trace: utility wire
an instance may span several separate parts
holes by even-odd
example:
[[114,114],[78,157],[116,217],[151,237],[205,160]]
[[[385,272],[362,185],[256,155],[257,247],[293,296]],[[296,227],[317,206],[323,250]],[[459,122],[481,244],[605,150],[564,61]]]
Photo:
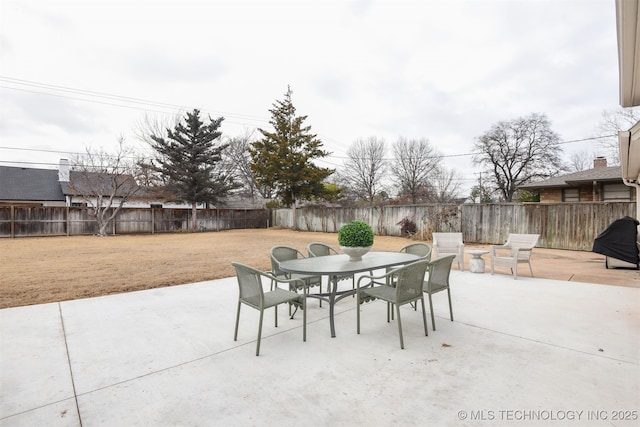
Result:
[[[22,148],[16,147],[0,146],[0,149],[25,151],[40,152],[62,153],[65,154],[81,154],[67,151],[49,150],[42,149]],[[608,135],[564,141],[557,143],[563,145],[572,143],[590,141],[601,139],[603,138],[617,136],[612,134],[613,135]],[[463,157],[475,155],[479,153],[458,153],[460,154],[436,155],[431,158],[444,158]],[[348,160],[351,158],[347,156],[328,155],[327,158],[334,159]],[[336,166],[342,166],[323,159],[322,160],[329,164]],[[393,158],[384,158],[381,160],[389,161],[393,161]],[[6,162],[0,161],[0,163],[10,163]]]
[[[3,76],[0,76],[0,81],[6,83],[17,85],[78,95],[89,97],[89,99],[17,87],[7,86],[0,86],[1,88],[38,94],[43,95],[55,96],[70,99],[125,108],[128,108],[165,114],[175,114],[175,110],[189,110],[193,108],[182,105],[173,104],[119,95],[55,85]],[[231,118],[268,123],[268,119],[264,117],[252,115],[237,113],[202,110],[204,112],[210,114],[219,114]],[[120,103],[106,102],[90,98],[104,99],[122,102],[135,105],[127,105]],[[143,108],[140,105],[174,110],[171,112],[162,110]],[[239,124],[247,124],[247,123],[228,121],[228,123]]]

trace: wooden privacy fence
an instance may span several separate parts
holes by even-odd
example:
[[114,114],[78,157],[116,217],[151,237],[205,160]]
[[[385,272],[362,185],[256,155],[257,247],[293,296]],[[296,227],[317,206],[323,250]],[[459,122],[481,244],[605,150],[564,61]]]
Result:
[[[77,235],[90,235],[98,233],[98,226],[89,209],[82,207],[54,207],[0,206],[0,237],[19,237]],[[127,208],[123,208],[118,213],[115,220],[111,222],[108,229],[110,234],[158,233],[165,232],[187,231],[191,229],[191,209]],[[269,211],[264,209],[198,209],[197,230],[206,231],[268,227]]]
[[[541,234],[537,246],[547,248],[590,251],[595,237],[599,234],[614,220],[627,216],[636,217],[636,202],[582,202],[580,203],[543,203],[465,204],[461,205],[445,204],[438,204],[403,206],[384,206],[368,208],[348,208],[306,207],[297,209],[296,220],[298,229],[312,231],[337,232],[343,223],[356,219],[363,220],[370,224],[378,235],[401,235],[400,221],[404,218],[412,219],[417,227],[416,238],[423,240],[432,240],[432,232],[462,232],[465,242],[484,244],[501,244],[505,242],[509,233],[524,233]],[[277,209],[272,212],[271,222],[274,226],[293,227],[292,209]]]
[[[299,230],[337,232],[342,224],[353,219],[360,219],[370,223],[378,235],[401,235],[400,222],[404,217],[413,220],[417,226],[416,239],[431,240],[433,232],[444,231],[462,232],[465,242],[484,244],[499,244],[505,242],[509,233],[540,233],[538,247],[575,250],[591,250],[594,238],[615,220],[627,216],[636,217],[636,202],[582,202],[549,204],[528,203],[494,204],[466,204],[462,205],[440,204],[401,206],[385,206],[369,208],[342,208],[306,207],[297,209],[296,222]],[[48,207],[0,206],[0,237],[83,235],[97,234],[98,227],[88,208],[79,207]],[[109,234],[152,233],[186,231],[191,230],[191,209],[123,208],[110,224]],[[255,228],[265,228],[271,225],[293,228],[292,209],[280,209],[269,211],[265,209],[198,209],[198,231]]]

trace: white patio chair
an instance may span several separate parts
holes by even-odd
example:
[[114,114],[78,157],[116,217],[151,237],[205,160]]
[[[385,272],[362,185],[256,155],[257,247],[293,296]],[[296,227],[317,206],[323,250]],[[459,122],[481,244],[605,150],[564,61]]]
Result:
[[[509,234],[507,241],[504,245],[490,245],[491,269],[491,274],[494,274],[494,267],[498,266],[511,268],[514,279],[517,279],[517,268],[519,263],[525,263],[529,264],[531,275],[533,278],[533,272],[530,262],[532,250],[536,245],[540,235],[538,234]],[[508,254],[504,253],[508,250]]]
[[450,255],[455,255],[454,261],[458,262],[458,267],[460,271],[464,271],[464,246],[462,233],[452,232],[432,232],[433,240],[434,259],[444,257]]

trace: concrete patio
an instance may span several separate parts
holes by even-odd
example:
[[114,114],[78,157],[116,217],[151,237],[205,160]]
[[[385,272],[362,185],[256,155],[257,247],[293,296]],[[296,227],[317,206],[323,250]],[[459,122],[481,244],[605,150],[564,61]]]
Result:
[[289,321],[284,308],[279,311],[279,327],[274,329],[272,309],[266,314],[260,358],[255,356],[257,311],[243,308],[238,342],[232,341],[237,290],[235,278],[87,299],[0,310],[0,426],[235,426],[472,425],[636,426],[640,412],[640,288],[534,279],[525,275],[514,281],[508,274],[477,274],[453,270],[451,280],[455,322],[449,321],[446,294],[435,294],[436,332],[429,321],[429,337],[424,337],[420,313],[403,307],[404,350],[400,350],[396,322],[386,323],[386,304],[371,302],[362,307],[362,334],[356,335],[355,301],[349,297],[336,305],[336,338],[330,338],[327,306],[319,307],[317,300],[309,299],[308,340],[302,343],[301,314]]

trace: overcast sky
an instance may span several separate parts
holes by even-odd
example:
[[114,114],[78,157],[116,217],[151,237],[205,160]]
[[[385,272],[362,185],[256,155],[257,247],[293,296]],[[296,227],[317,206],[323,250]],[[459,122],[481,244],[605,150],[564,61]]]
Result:
[[[131,144],[139,144],[132,132],[144,115],[162,116],[196,108],[214,117],[223,116],[222,132],[235,137],[258,127],[269,129],[269,110],[291,85],[293,104],[332,154],[322,166],[341,166],[349,146],[355,139],[376,136],[391,145],[398,137],[427,138],[445,157],[445,164],[459,172],[466,188],[474,184],[480,169],[472,165],[470,155],[474,140],[498,121],[535,113],[545,113],[564,142],[596,136],[602,111],[619,107],[618,67],[614,0],[162,0],[0,0],[0,166],[16,162],[33,167],[55,167],[59,160],[90,147],[112,150],[121,134]],[[597,143],[565,143],[565,151],[598,151]]]

